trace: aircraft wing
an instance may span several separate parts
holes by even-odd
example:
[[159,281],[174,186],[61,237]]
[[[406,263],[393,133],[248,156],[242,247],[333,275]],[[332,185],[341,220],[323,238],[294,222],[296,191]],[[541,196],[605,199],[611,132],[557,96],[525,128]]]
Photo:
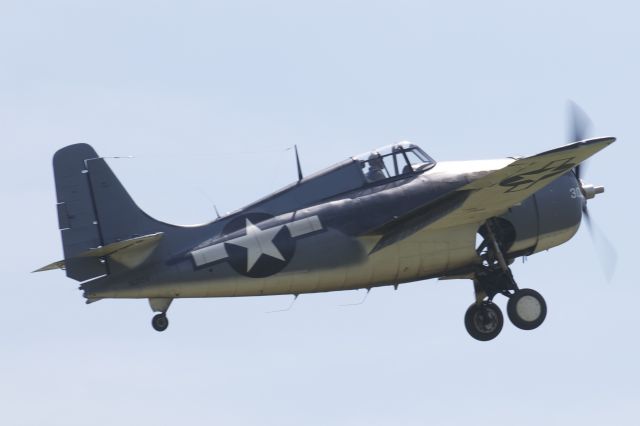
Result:
[[515,160],[504,168],[494,171],[467,184],[429,204],[398,219],[380,229],[383,235],[371,252],[372,253],[401,240],[428,226],[446,227],[475,222],[481,222],[491,217],[501,215],[510,207],[524,200],[585,160],[615,141],[614,137],[603,137],[573,143],[531,156]]

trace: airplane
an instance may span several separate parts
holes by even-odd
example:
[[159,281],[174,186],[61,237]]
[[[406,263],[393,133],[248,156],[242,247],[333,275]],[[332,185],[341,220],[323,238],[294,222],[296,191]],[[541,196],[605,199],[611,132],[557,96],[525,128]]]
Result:
[[518,329],[533,330],[544,322],[547,311],[545,299],[535,290],[519,288],[509,265],[518,257],[529,256],[565,243],[575,235],[583,218],[589,219],[586,201],[605,191],[603,187],[588,184],[581,179],[580,163],[614,142],[614,137],[585,138],[579,112],[574,114],[574,135],[571,143],[535,155],[490,160],[437,162],[415,144],[401,142],[349,158],[303,178],[297,151],[298,181],[241,209],[199,226],[178,226],[158,221],[140,210],[105,161],[90,145],[82,143],[67,146],[54,153],[53,162],[59,224],[65,258],[33,272],[64,268],[68,277],[79,282],[87,303],[113,298],[147,299],[153,312],[152,327],[163,332],[168,326],[167,310],[174,299],[187,298],[289,295],[391,286],[427,279],[471,279],[476,297],[466,312],[464,322],[468,333],[477,340],[488,341],[499,335],[504,323],[502,311],[492,300],[499,294],[508,297],[507,316]]

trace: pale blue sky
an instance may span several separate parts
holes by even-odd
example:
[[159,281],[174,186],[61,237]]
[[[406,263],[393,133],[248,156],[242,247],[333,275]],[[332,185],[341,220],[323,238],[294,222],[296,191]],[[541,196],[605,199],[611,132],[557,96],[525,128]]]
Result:
[[[0,423],[8,425],[125,425],[158,424],[292,425],[587,424],[637,425],[640,400],[638,321],[636,160],[638,153],[639,48],[638,9],[629,2],[515,2],[339,1],[307,2],[121,1],[0,1],[0,121],[4,272],[0,366]],[[212,199],[222,211],[233,210],[296,179],[291,145],[299,145],[304,172],[312,172],[353,154],[401,140],[412,140],[438,160],[492,158],[539,152],[565,143],[565,100],[576,100],[594,119],[596,135],[616,135],[620,140],[591,161],[586,178],[607,187],[607,192],[589,204],[594,218],[618,249],[618,268],[612,283],[606,283],[586,228],[567,244],[513,266],[520,286],[537,288],[546,298],[550,311],[543,327],[527,333],[507,324],[495,342],[477,343],[466,334],[462,317],[473,296],[469,281],[426,281],[389,289],[374,289],[362,306],[340,307],[361,300],[363,291],[301,296],[289,313],[265,314],[289,305],[290,297],[178,300],[170,309],[171,328],[161,335],[152,330],[147,301],[103,301],[86,307],[76,284],[59,272],[28,274],[34,269],[61,257],[51,162],[54,151],[69,143],[88,142],[102,155],[135,155],[136,159],[110,161],[114,169],[141,206],[154,217],[177,223],[197,223],[213,219]]]

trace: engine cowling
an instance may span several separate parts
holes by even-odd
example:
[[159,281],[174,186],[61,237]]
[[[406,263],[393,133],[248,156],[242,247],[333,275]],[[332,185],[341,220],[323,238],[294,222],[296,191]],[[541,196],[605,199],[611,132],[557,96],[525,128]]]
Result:
[[495,222],[498,228],[497,237],[508,258],[514,258],[519,256],[528,255],[560,245],[572,238],[579,228],[582,217],[582,210],[585,200],[580,188],[579,182],[572,171],[559,178],[519,204],[509,209],[507,213],[497,218]]

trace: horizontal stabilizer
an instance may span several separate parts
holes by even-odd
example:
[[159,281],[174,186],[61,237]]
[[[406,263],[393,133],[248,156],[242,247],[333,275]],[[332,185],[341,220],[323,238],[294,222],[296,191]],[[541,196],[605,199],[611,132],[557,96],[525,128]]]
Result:
[[60,260],[62,261],[57,261],[52,263],[31,272],[39,272],[51,270],[60,269],[65,269],[65,264],[64,260]]
[[[134,268],[145,261],[158,244],[164,233],[160,232],[112,243],[101,247],[90,249],[75,256],[72,259],[96,257],[104,257],[108,256],[112,259],[130,268]],[[71,259],[64,259],[66,260],[57,261],[38,269],[32,272],[38,272],[57,269],[65,269],[65,262]]]

